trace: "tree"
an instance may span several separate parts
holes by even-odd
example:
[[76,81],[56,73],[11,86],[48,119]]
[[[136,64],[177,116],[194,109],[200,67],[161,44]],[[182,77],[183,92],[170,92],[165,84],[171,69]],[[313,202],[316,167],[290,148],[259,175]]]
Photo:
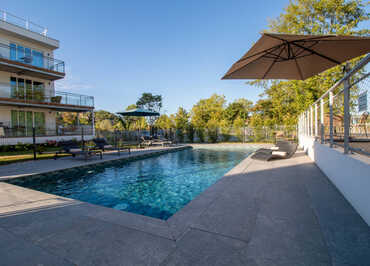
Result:
[[207,126],[208,121],[212,119],[212,127],[214,127],[215,123],[214,121],[220,121],[222,118],[225,104],[226,100],[225,101],[225,96],[221,95],[213,94],[210,98],[206,99],[201,99],[198,103],[193,106],[192,110],[191,121],[194,126],[197,135],[201,142],[204,142],[204,137],[205,129]]
[[177,136],[180,142],[184,142],[185,132],[189,121],[189,115],[187,111],[184,108],[180,107],[179,108],[177,112],[174,116],[174,120],[176,129]]
[[[162,96],[160,95],[154,95],[151,93],[143,93],[136,103],[137,108],[140,108],[152,111],[159,112],[161,112],[160,111],[162,107]],[[147,117],[147,121],[149,124],[151,128],[152,128],[154,124],[158,117],[150,116],[151,117]]]
[[251,110],[253,105],[253,102],[243,98],[241,98],[236,100],[228,105],[224,112],[224,116],[227,121],[232,124],[233,123],[235,119],[239,117],[245,119],[243,120],[247,120],[250,115]]
[[[365,35],[370,33],[369,29],[358,29],[359,23],[369,19],[369,15],[365,10],[365,4],[359,0],[295,0],[290,2],[281,15],[276,19],[270,21],[269,28],[269,32],[299,34],[328,34],[351,35]],[[302,81],[276,81],[266,82],[258,81],[248,82],[250,84],[263,86],[265,89],[263,94],[264,100],[256,104],[253,116],[251,122],[255,125],[270,125],[274,124],[287,125],[291,125],[296,124],[298,115],[332,86],[343,76],[343,66],[337,66],[326,71],[320,74]],[[351,64],[355,64],[359,59],[354,59]]]

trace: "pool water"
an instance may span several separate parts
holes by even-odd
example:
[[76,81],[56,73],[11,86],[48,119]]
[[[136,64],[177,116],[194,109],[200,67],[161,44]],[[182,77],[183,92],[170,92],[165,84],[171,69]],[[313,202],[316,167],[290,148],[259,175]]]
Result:
[[117,161],[107,166],[96,166],[90,169],[73,170],[69,173],[64,171],[56,174],[41,175],[34,178],[27,178],[11,180],[10,183],[44,192],[121,210],[166,220],[207,188],[213,184],[227,172],[253,151],[245,148],[219,149],[188,149],[130,162]]

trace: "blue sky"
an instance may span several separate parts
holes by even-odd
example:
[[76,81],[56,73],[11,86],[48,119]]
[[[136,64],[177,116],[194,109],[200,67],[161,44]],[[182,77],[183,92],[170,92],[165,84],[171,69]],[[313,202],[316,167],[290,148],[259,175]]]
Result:
[[95,96],[96,108],[116,112],[135,102],[144,91],[162,95],[164,100],[163,113],[174,113],[180,105],[189,110],[199,99],[208,97],[214,93],[225,95],[228,101],[242,97],[255,101],[263,90],[245,85],[245,80],[219,80],[233,62],[241,57],[259,37],[259,32],[267,28],[268,19],[277,17],[288,3],[288,0],[253,1],[239,0],[205,0],[115,1],[111,0],[101,1],[49,1],[28,1],[2,0],[2,9],[47,27],[50,36],[61,41],[61,47],[55,52],[55,57],[65,61],[67,75],[64,81],[57,83],[60,90]]

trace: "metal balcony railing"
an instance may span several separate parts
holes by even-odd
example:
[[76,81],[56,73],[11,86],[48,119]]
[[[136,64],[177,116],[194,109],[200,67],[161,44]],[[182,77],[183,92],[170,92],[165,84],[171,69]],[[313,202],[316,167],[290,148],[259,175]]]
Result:
[[41,90],[36,91],[29,89],[11,88],[10,84],[0,83],[0,98],[4,98],[15,99],[27,103],[44,103],[70,105],[85,107],[94,107],[94,97],[92,96],[83,95],[72,93],[56,91],[51,94],[53,95],[48,95],[45,91]]
[[37,33],[41,35],[46,36],[48,31],[46,27],[41,26],[35,23],[30,21],[27,19],[21,18],[3,10],[0,10],[0,20],[17,26],[28,30]]
[[0,59],[2,58],[13,61],[28,65],[53,71],[61,73],[65,73],[65,65],[64,61],[63,61],[46,56],[39,52],[34,51],[30,49],[28,50],[22,47],[22,49],[4,44],[0,42]]
[[332,147],[340,146],[344,148],[344,153],[347,154],[351,152],[355,152],[370,156],[370,95],[369,91],[370,85],[370,74],[369,70],[370,54],[368,54],[363,58],[351,69],[349,69],[349,64],[346,66],[347,72],[339,81],[330,88],[298,117],[298,132],[300,137],[313,137],[321,142],[322,144],[327,143]]

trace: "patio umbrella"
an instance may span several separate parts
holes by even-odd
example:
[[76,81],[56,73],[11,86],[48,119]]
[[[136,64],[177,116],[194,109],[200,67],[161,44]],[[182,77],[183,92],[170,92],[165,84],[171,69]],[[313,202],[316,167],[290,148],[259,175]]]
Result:
[[253,47],[239,60],[232,66],[222,79],[286,79],[303,80],[344,62],[370,52],[370,37],[347,36],[327,35],[304,35],[263,33],[261,37]]
[[143,109],[132,109],[134,110],[130,110],[122,112],[116,112],[122,116],[133,116],[140,117],[153,116],[157,116],[161,115],[157,112],[149,110]]
[[[134,109],[122,112],[118,112],[116,113],[122,116],[128,116],[141,117],[156,116],[160,116],[160,113],[155,111],[143,109],[136,108],[138,109]],[[152,135],[152,126],[150,126],[150,129]],[[139,134],[140,136],[141,134],[141,129],[140,127]]]

